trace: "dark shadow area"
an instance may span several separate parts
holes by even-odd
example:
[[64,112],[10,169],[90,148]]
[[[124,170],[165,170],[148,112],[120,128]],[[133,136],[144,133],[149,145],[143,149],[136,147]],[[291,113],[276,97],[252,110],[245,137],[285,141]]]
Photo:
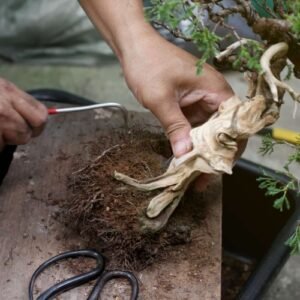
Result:
[[[267,197],[264,190],[259,189],[257,179],[259,176],[263,175],[263,171],[278,179],[278,181],[283,183],[287,182],[287,178],[269,169],[245,160],[240,160],[235,167],[231,176],[224,175],[223,182],[223,248],[224,252],[223,257],[223,299],[236,299],[236,293],[240,292],[238,299],[259,299],[281,268],[289,256],[289,248],[284,244],[293,231],[300,211],[299,198],[295,192],[290,191],[288,197],[291,204],[291,209],[281,212],[273,208],[274,197]],[[238,278],[238,280],[231,280],[230,276]],[[239,275],[235,275],[236,270],[238,270]]]

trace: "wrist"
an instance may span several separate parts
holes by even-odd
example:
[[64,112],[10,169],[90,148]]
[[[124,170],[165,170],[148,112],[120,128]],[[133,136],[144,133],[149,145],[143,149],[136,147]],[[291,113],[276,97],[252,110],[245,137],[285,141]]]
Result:
[[145,58],[144,52],[145,48],[150,50],[151,46],[153,40],[160,38],[159,35],[145,19],[140,20],[136,20],[126,28],[124,30],[120,30],[116,36],[112,46],[122,66],[129,60],[142,56]]
[[142,0],[132,0],[128,1],[120,0],[80,0],[81,5],[93,23],[114,51],[122,64],[123,57],[136,48],[139,42],[143,40],[148,35],[154,35],[156,33],[149,23],[145,19]]

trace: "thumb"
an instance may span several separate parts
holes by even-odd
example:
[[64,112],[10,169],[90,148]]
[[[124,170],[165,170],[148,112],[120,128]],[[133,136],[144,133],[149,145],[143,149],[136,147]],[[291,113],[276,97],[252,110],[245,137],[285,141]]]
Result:
[[191,139],[189,135],[190,129],[191,131],[190,125],[186,124],[184,126],[180,124],[176,124],[174,125],[178,127],[173,131],[172,131],[168,134],[174,156],[177,158],[188,152],[192,150],[192,144]]
[[190,124],[184,115],[178,103],[171,102],[170,105],[165,105],[161,106],[158,110],[153,112],[159,120],[163,126],[166,133],[170,141],[173,153],[175,157],[179,157],[193,149],[192,148],[192,144],[190,136],[191,125]]

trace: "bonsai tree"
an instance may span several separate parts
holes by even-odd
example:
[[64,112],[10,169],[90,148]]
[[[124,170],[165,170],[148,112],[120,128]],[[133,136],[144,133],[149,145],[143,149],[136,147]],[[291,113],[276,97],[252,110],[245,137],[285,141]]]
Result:
[[[201,54],[197,66],[197,72],[201,73],[202,65],[208,61],[214,61],[217,65],[243,72],[248,83],[248,91],[247,98],[242,100],[236,95],[221,104],[217,112],[203,125],[192,129],[190,134],[193,142],[193,150],[179,159],[173,158],[166,172],[160,176],[142,181],[138,181],[123,174],[115,172],[115,178],[144,191],[159,189],[161,192],[150,201],[147,211],[147,224],[155,230],[162,228],[179,203],[190,183],[201,173],[208,173],[215,174],[226,173],[230,174],[237,154],[239,142],[248,138],[265,127],[273,124],[279,117],[284,95],[288,93],[296,104],[300,101],[300,94],[281,78],[281,74],[284,69],[288,69],[288,76],[294,76],[300,79],[300,0],[285,1],[277,0],[270,1],[266,0],[257,1],[243,0],[228,1],[212,0],[152,0],[152,6],[146,14],[151,21],[156,26],[165,28],[176,37],[194,43]],[[290,171],[290,164],[300,162],[300,144],[291,145],[291,154],[284,167],[285,173],[291,179],[286,186],[282,186],[274,179],[266,175],[259,179],[261,188],[267,188],[266,194],[279,196],[273,205],[279,209],[289,208],[289,203],[286,195],[289,189],[299,190],[298,180]],[[238,15],[244,19],[257,38],[247,39],[240,36],[237,29],[231,25],[229,21],[231,17]],[[300,224],[288,242],[294,252],[300,252]],[[263,154],[272,153],[274,146],[283,142],[277,142],[268,137],[264,139],[261,150]],[[219,35],[220,29],[226,30],[227,34]]]

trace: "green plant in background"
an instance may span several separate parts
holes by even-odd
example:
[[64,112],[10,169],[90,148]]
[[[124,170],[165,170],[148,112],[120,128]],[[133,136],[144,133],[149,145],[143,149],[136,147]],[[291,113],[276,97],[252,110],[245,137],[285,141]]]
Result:
[[[148,17],[155,25],[164,27],[176,37],[181,38],[187,41],[191,41],[195,44],[197,48],[202,54],[202,55],[197,64],[197,73],[200,74],[203,64],[208,60],[213,57],[219,52],[218,43],[221,39],[217,34],[207,28],[200,19],[195,16],[194,11],[202,7],[197,3],[179,0],[159,1],[161,0],[152,0],[153,6],[147,11]],[[182,23],[186,23],[185,27]]]
[[292,249],[291,253],[294,254],[299,254],[300,252],[300,226],[299,221],[295,231],[290,238],[286,241],[286,245],[290,247]]
[[[275,42],[282,40],[290,39],[288,35],[292,33],[296,39],[299,39],[300,31],[300,0],[293,1],[251,0],[240,0],[234,1],[237,5],[226,5],[226,1],[216,0],[209,1],[169,0],[151,0],[152,5],[147,9],[147,18],[152,21],[155,26],[163,27],[169,31],[176,37],[184,40],[193,42],[201,53],[201,57],[197,65],[200,72],[202,64],[214,58],[222,49],[222,43],[228,43],[228,39],[242,40],[236,29],[227,24],[228,18],[236,14],[239,14],[244,17],[250,26],[256,24],[254,32],[262,36],[264,41],[249,40],[248,43],[242,44],[236,50],[233,56],[228,60],[232,62],[231,67],[242,71],[249,70],[260,70],[259,63],[259,59],[265,47],[270,41]],[[219,28],[226,28],[230,33],[221,37],[217,32]],[[271,29],[278,30],[282,29],[284,31],[276,37]],[[277,21],[284,20],[281,24]]]
[[[265,195],[268,196],[273,196],[275,199],[273,206],[276,209],[282,211],[285,209],[290,209],[290,203],[288,197],[288,191],[294,191],[300,194],[300,183],[298,178],[294,176],[291,170],[292,166],[300,167],[300,134],[298,140],[296,144],[292,144],[282,141],[277,141],[272,138],[271,135],[267,135],[263,138],[261,147],[259,150],[262,155],[269,155],[273,153],[276,146],[285,144],[289,149],[290,153],[286,161],[283,166],[283,171],[278,172],[283,175],[289,180],[284,184],[280,183],[270,175],[264,172],[264,176],[262,176],[257,179],[259,183],[259,187],[266,190]],[[286,244],[291,247],[291,251],[293,254],[300,253],[300,223],[298,223],[295,232],[288,240]]]
[[290,0],[285,2],[287,2],[287,8],[289,12],[286,15],[287,20],[289,20],[291,24],[291,28],[293,32],[298,39],[300,38],[300,1],[298,0]]
[[[299,78],[300,74],[300,0],[291,0],[287,1],[275,0],[236,0],[231,2],[218,0],[152,0],[152,5],[147,11],[148,19],[157,27],[165,28],[176,37],[195,44],[201,54],[197,66],[197,73],[201,72],[203,64],[208,61],[214,61],[219,66],[229,68],[250,74],[250,78],[254,82],[261,73],[260,58],[267,47],[280,42],[288,43],[290,50],[287,57],[290,62],[284,61],[288,71],[287,77],[291,77],[292,73]],[[288,190],[295,190],[299,192],[299,181],[292,173],[291,166],[300,164],[300,139],[298,144],[294,145],[289,144],[291,153],[283,167],[283,172],[289,179],[285,186],[281,184],[267,174],[258,179],[259,187],[266,190],[266,194],[275,197],[274,207],[280,210],[289,209]],[[239,35],[238,28],[234,28],[228,21],[231,17],[237,15],[241,16],[252,30],[261,38],[257,40],[245,39]],[[288,144],[282,141],[276,141],[268,136],[263,139],[263,143],[260,150],[263,155],[271,154],[277,145]],[[293,253],[300,253],[300,225],[298,225],[294,234],[287,242]],[[276,76],[280,75],[281,68]],[[225,30],[225,34],[221,34]]]
[[259,42],[250,40],[246,45],[242,45],[240,48],[239,54],[238,55],[236,61],[233,62],[233,65],[234,69],[241,69],[243,65],[247,67],[246,68],[250,70],[254,70],[259,72],[261,71],[261,67],[259,61],[260,58],[263,52],[263,48],[260,44]]

